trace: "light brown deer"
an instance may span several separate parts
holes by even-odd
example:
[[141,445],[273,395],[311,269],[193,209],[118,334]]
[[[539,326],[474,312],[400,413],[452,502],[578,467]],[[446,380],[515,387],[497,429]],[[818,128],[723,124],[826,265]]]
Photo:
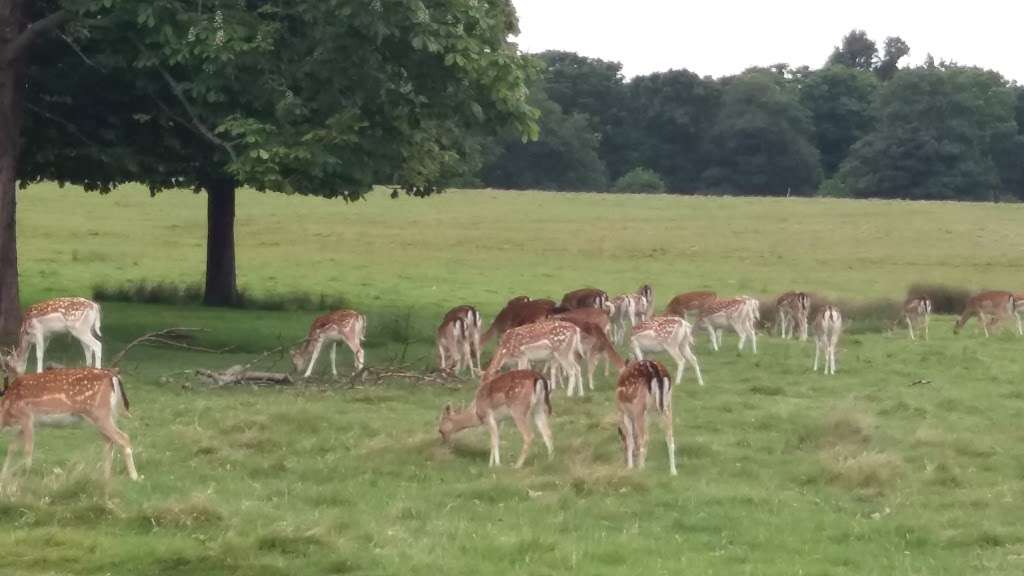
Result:
[[511,299],[494,319],[489,327],[480,338],[481,345],[486,343],[493,337],[501,337],[507,330],[521,326],[533,323],[546,317],[551,309],[555,308],[555,302],[549,299],[523,300],[524,296]]
[[667,306],[664,315],[669,316],[677,316],[686,319],[689,312],[699,312],[703,307],[717,299],[716,293],[711,291],[695,291],[680,294],[674,297]]
[[915,340],[915,326],[917,326],[919,331],[923,333],[926,341],[929,339],[929,318],[932,311],[932,301],[926,296],[910,297],[904,302],[903,309],[903,318],[907,326],[911,340]]
[[13,366],[18,374],[23,374],[26,370],[29,351],[34,346],[38,373],[43,371],[45,350],[50,338],[57,334],[68,333],[79,341],[84,352],[87,366],[100,367],[102,359],[102,348],[100,326],[101,322],[100,305],[90,300],[78,297],[67,297],[48,300],[32,305],[25,311],[19,333],[18,344],[7,363]]
[[602,357],[606,360],[604,376],[608,376],[608,365],[614,365],[619,372],[624,365],[624,361],[615,349],[607,335],[607,331],[603,329],[597,324],[580,319],[576,316],[568,315],[561,318],[572,323],[579,328],[581,336],[581,353],[587,368],[587,375],[590,390],[594,390],[594,372],[598,363]]
[[620,421],[618,429],[625,451],[627,468],[631,469],[635,466],[643,469],[646,459],[648,438],[646,426],[647,411],[653,407],[661,417],[668,451],[670,474],[677,475],[674,443],[672,409],[672,384],[666,368],[656,361],[642,360],[627,365],[620,374],[616,390],[616,400]]
[[836,350],[842,330],[842,317],[838,308],[832,305],[824,305],[817,310],[814,320],[815,349],[814,372],[818,370],[819,356],[823,351],[825,356],[824,375],[835,374],[836,370]]
[[464,360],[468,365],[471,373],[482,371],[480,360],[480,341],[482,321],[479,313],[473,306],[463,305],[450,309],[444,317],[441,325],[438,329],[437,338],[441,367],[442,371],[448,369],[446,355],[456,361],[455,372],[461,372]]
[[703,387],[704,383],[697,358],[692,351],[693,337],[691,325],[684,319],[674,316],[663,316],[654,318],[636,325],[630,342],[634,357],[638,360],[643,360],[643,351],[652,352],[666,351],[678,365],[674,380],[674,384],[679,384],[682,378],[687,360],[693,364],[699,384]]
[[489,466],[500,466],[500,449],[499,422],[503,417],[511,416],[524,441],[515,468],[521,467],[525,461],[534,436],[528,419],[532,416],[546,446],[549,460],[553,454],[552,436],[548,421],[551,411],[549,383],[542,375],[532,370],[517,370],[502,374],[481,384],[471,405],[463,410],[454,411],[449,403],[443,408],[438,430],[444,443],[449,444],[453,436],[462,430],[487,424],[491,442]]
[[994,327],[1004,319],[1015,313],[1015,301],[1012,293],[1003,291],[986,291],[975,295],[969,299],[963,312],[956,322],[954,329],[954,334],[958,334],[962,328],[970,318],[977,316],[986,337],[989,337],[989,330]]
[[[129,404],[120,376],[115,369],[75,368],[53,370],[40,373],[19,376],[7,387],[0,402],[0,427],[19,427],[19,441],[23,446],[26,469],[31,466],[33,454],[33,424],[37,417],[77,415],[91,422],[105,439],[104,474],[110,478],[115,444],[121,448],[129,476],[133,480],[140,479],[135,467],[130,439],[115,424],[118,402],[128,412]],[[9,444],[0,478],[6,478],[18,444],[17,439]]]
[[636,323],[637,313],[637,299],[635,294],[625,294],[614,297],[611,302],[612,312],[610,319],[612,338],[615,343],[621,343],[625,337],[627,326],[631,327]]
[[315,319],[303,344],[291,352],[292,361],[297,371],[305,370],[303,377],[309,377],[324,344],[331,344],[330,354],[332,374],[337,377],[336,355],[337,343],[342,340],[354,354],[355,370],[361,370],[365,359],[362,343],[365,338],[366,320],[361,313],[351,310],[338,310],[321,316]]
[[736,332],[739,337],[738,347],[741,352],[748,337],[751,341],[753,353],[757,354],[757,343],[755,323],[759,315],[758,300],[744,296],[734,298],[714,301],[701,308],[695,327],[703,327],[708,330],[714,351],[719,350],[721,337],[719,330],[730,327]]
[[602,290],[594,288],[585,288],[572,291],[565,294],[562,299],[560,306],[567,309],[588,308],[594,308],[606,310],[609,302],[609,298],[606,292]]
[[808,318],[811,304],[809,295],[803,292],[790,291],[780,295],[776,301],[776,312],[781,338],[786,339],[797,335],[800,341],[806,341],[808,337]]
[[483,377],[484,381],[492,379],[504,365],[511,362],[516,363],[519,369],[527,369],[532,361],[543,361],[552,360],[550,378],[553,384],[558,367],[569,375],[567,394],[571,397],[577,388],[580,394],[583,393],[581,369],[576,360],[577,354],[582,354],[580,330],[572,323],[559,320],[544,320],[535,323],[511,329],[503,335],[495,353]]

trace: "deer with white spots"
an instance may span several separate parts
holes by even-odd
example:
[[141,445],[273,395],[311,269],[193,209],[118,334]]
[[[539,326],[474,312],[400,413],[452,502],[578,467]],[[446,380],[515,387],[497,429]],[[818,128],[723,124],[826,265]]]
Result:
[[643,360],[643,352],[657,352],[664,351],[670,355],[677,364],[674,383],[678,385],[682,378],[687,360],[693,364],[699,384],[703,387],[704,383],[698,361],[692,350],[693,339],[692,326],[684,319],[673,316],[661,316],[636,324],[630,343],[634,356],[638,360]]
[[787,292],[778,297],[776,301],[777,322],[780,330],[780,337],[784,339],[798,336],[801,342],[806,341],[808,337],[808,318],[811,304],[809,296],[803,292]]
[[667,306],[664,315],[669,316],[677,316],[686,319],[689,313],[694,312],[699,312],[704,307],[717,299],[717,293],[710,291],[693,291],[679,294],[672,299]]
[[1002,291],[987,291],[975,295],[969,299],[963,312],[956,322],[954,329],[954,334],[958,334],[962,328],[972,317],[977,316],[986,337],[990,336],[988,331],[1007,317],[1016,313],[1015,299],[1013,293]]
[[453,436],[460,431],[486,424],[489,430],[491,443],[489,466],[500,466],[500,450],[499,421],[505,417],[511,417],[524,440],[515,468],[521,467],[525,461],[533,440],[533,432],[529,422],[531,415],[544,441],[550,459],[553,453],[553,444],[548,419],[551,414],[549,382],[540,374],[532,370],[515,370],[482,382],[471,405],[463,410],[453,410],[450,404],[444,406],[438,430],[444,443],[448,444]]
[[645,284],[636,292],[616,296],[611,302],[612,339],[618,344],[624,340],[627,324],[631,327],[645,320],[649,320],[653,316],[654,306],[654,293],[650,285]]
[[19,333],[18,344],[11,354],[8,363],[14,366],[18,375],[26,372],[29,350],[34,347],[38,373],[43,371],[45,350],[50,338],[55,335],[65,333],[72,335],[80,342],[86,359],[86,365],[99,368],[102,360],[102,348],[100,326],[100,305],[90,300],[78,297],[67,297],[48,300],[32,305],[25,311]]
[[491,380],[505,364],[515,362],[519,369],[527,369],[531,362],[552,360],[550,370],[550,379],[553,385],[559,367],[568,374],[567,394],[571,397],[576,389],[583,395],[582,373],[575,356],[582,355],[580,330],[572,323],[559,320],[545,320],[508,330],[502,337],[495,353],[483,377],[484,382]]
[[449,310],[444,317],[437,331],[437,345],[441,370],[450,370],[450,364],[454,364],[453,368],[456,373],[461,372],[464,366],[468,366],[471,374],[481,372],[480,355],[480,338],[481,320],[479,312],[473,306],[463,305]]
[[707,328],[715,352],[719,349],[721,337],[719,330],[731,327],[739,337],[738,350],[742,351],[747,338],[751,340],[753,353],[757,354],[757,344],[755,324],[756,320],[759,316],[758,301],[752,298],[743,296],[729,299],[716,300],[706,305],[701,309],[695,326]]
[[361,313],[351,310],[338,310],[316,318],[312,324],[307,337],[302,345],[291,352],[292,360],[296,370],[301,372],[305,368],[304,377],[309,377],[324,345],[331,344],[330,354],[332,374],[337,377],[336,354],[338,341],[344,342],[354,354],[355,370],[360,371],[364,365],[364,351],[362,343],[365,338],[366,320]]
[[18,439],[9,444],[0,478],[6,478],[19,442],[22,443],[26,469],[32,464],[34,421],[38,417],[78,415],[92,423],[98,430],[106,442],[104,461],[104,475],[110,478],[115,445],[120,447],[130,479],[138,481],[130,439],[115,425],[118,403],[127,414],[129,404],[120,376],[115,369],[74,368],[53,370],[40,373],[18,376],[6,388],[0,401],[0,427],[19,427]]
[[663,365],[655,361],[643,360],[626,365],[620,375],[616,390],[616,402],[619,415],[619,424],[618,429],[625,451],[627,468],[644,468],[646,459],[648,438],[646,423],[648,409],[653,408],[661,417],[668,452],[670,472],[672,476],[677,475],[674,441],[672,409],[672,383],[667,370]]
[[907,326],[911,340],[915,340],[915,325],[918,329],[923,334],[926,341],[929,339],[929,318],[932,311],[932,302],[928,297],[924,296],[908,298],[904,303],[903,308],[903,318]]
[[824,305],[817,311],[813,323],[816,347],[815,346],[814,372],[818,370],[819,356],[823,351],[825,356],[824,375],[835,374],[836,370],[836,350],[842,330],[842,317],[838,308],[832,305]]

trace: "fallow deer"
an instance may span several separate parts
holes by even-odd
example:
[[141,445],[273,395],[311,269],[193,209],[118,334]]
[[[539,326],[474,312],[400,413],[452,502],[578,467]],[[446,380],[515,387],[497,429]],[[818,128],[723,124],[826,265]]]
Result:
[[324,344],[331,344],[330,354],[332,374],[337,377],[336,355],[337,343],[342,340],[354,354],[355,370],[361,370],[364,365],[364,352],[362,343],[365,338],[366,320],[361,313],[351,310],[337,310],[316,318],[312,324],[307,337],[302,345],[291,352],[292,361],[297,371],[305,370],[303,377],[309,377]]
[[919,332],[923,332],[926,342],[929,338],[929,318],[932,311],[932,301],[926,296],[910,297],[904,302],[903,309],[903,318],[907,326],[911,340],[915,340],[914,327],[918,327]]
[[643,360],[643,351],[652,352],[666,351],[678,365],[674,380],[674,384],[679,384],[682,378],[687,360],[692,363],[700,386],[704,385],[698,361],[692,350],[693,337],[691,325],[684,319],[674,316],[663,316],[639,323],[635,326],[631,341],[631,346],[634,356],[638,360]]
[[669,316],[677,316],[686,319],[689,312],[699,312],[703,307],[717,299],[717,293],[710,291],[695,291],[680,294],[674,297],[667,306],[664,315]]
[[505,373],[489,380],[484,380],[477,391],[473,403],[463,410],[453,410],[450,404],[444,406],[438,430],[444,443],[449,444],[453,435],[465,429],[487,424],[491,442],[489,466],[500,466],[499,420],[508,415],[512,418],[523,439],[523,444],[515,468],[521,467],[525,461],[532,443],[533,435],[529,420],[531,416],[543,439],[550,459],[553,454],[552,436],[548,421],[551,411],[549,383],[542,375],[532,370],[518,370]]
[[585,308],[594,308],[606,310],[609,302],[609,298],[606,292],[602,290],[593,288],[585,288],[572,291],[565,294],[561,301],[561,306],[568,309]]
[[756,320],[759,316],[757,299],[743,296],[729,299],[716,300],[702,307],[695,326],[704,327],[708,330],[715,352],[719,349],[721,336],[717,330],[731,327],[739,337],[738,347],[741,352],[747,338],[751,340],[753,353],[757,354],[757,344],[755,324]]
[[646,425],[646,418],[649,407],[653,407],[661,417],[668,451],[670,472],[673,476],[677,474],[674,443],[672,409],[672,384],[666,368],[656,361],[642,360],[627,365],[620,374],[616,390],[616,400],[620,421],[618,429],[625,451],[627,468],[631,469],[636,466],[642,469],[645,465],[648,439]]
[[453,373],[457,375],[461,373],[464,367],[468,367],[471,375],[475,373],[470,341],[470,335],[464,318],[458,317],[444,319],[436,332],[437,350],[440,370]]
[[583,359],[587,367],[587,375],[590,389],[594,391],[594,371],[602,356],[606,362],[605,376],[608,376],[608,365],[614,365],[619,372],[624,365],[624,361],[615,349],[607,335],[607,331],[602,329],[600,325],[584,320],[574,315],[566,315],[557,317],[563,320],[574,324],[579,328],[581,336],[581,351]]
[[546,317],[551,309],[555,308],[555,302],[548,299],[522,300],[523,297],[518,297],[509,301],[506,305],[496,316],[489,327],[480,338],[481,345],[486,343],[493,337],[500,337],[509,329],[533,323]]
[[[481,316],[475,307],[467,305],[462,305],[451,309],[446,314],[438,331],[438,341],[440,347],[441,330],[445,325],[454,322],[457,318],[462,321],[471,356],[472,359],[467,358],[471,373],[474,369],[478,372],[482,370],[480,358],[480,343],[482,323]],[[475,366],[471,360],[475,359]]]
[[[52,370],[36,374],[18,376],[6,389],[0,402],[0,427],[19,427],[19,439],[23,447],[26,468],[31,466],[33,454],[33,426],[35,418],[74,415],[83,417],[94,425],[106,441],[104,464],[105,477],[110,478],[115,444],[121,448],[129,476],[133,480],[138,480],[130,440],[115,424],[118,403],[128,413],[129,403],[120,376],[116,370],[91,368],[73,368]],[[9,444],[0,478],[6,478],[18,443],[17,439]]]
[[482,380],[490,380],[506,363],[515,362],[520,370],[528,368],[531,361],[540,361],[553,360],[551,367],[551,381],[555,379],[557,369],[561,367],[569,376],[567,395],[572,396],[577,386],[581,395],[583,393],[581,369],[576,360],[576,354],[582,354],[580,330],[572,323],[559,320],[545,320],[508,330],[502,337]]
[[85,355],[86,365],[99,368],[102,360],[102,348],[100,326],[101,322],[100,305],[90,300],[78,297],[67,297],[48,300],[32,305],[25,311],[19,333],[18,345],[12,353],[9,362],[20,375],[26,371],[29,351],[34,346],[38,373],[43,371],[45,349],[51,337],[57,334],[68,333],[79,341]]
[[814,320],[814,331],[816,346],[815,350],[814,371],[818,369],[819,356],[823,350],[825,357],[824,375],[835,374],[836,370],[836,349],[842,330],[842,317],[838,308],[832,305],[824,305],[816,312]]
[[631,327],[637,323],[637,299],[635,294],[624,294],[614,297],[611,302],[613,311],[610,318],[612,338],[615,343],[621,343],[625,336],[627,325]]
[[987,291],[977,294],[969,299],[963,312],[956,322],[954,329],[954,334],[958,334],[962,328],[970,318],[977,316],[986,337],[989,337],[989,329],[994,327],[1005,318],[1015,313],[1015,300],[1012,293],[1003,291]]
[[786,339],[797,335],[801,342],[806,341],[808,334],[808,317],[811,304],[809,296],[803,292],[786,292],[776,299],[776,314],[781,338]]

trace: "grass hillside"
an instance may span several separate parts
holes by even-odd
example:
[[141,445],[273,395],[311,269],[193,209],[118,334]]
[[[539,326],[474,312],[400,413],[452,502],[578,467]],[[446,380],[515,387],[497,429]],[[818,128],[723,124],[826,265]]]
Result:
[[[933,319],[931,342],[909,342],[904,333],[856,332],[843,337],[834,379],[810,372],[814,345],[761,336],[759,355],[736,354],[734,336],[715,354],[702,336],[696,349],[708,386],[698,388],[690,373],[674,391],[679,477],[670,478],[660,429],[652,422],[648,469],[627,474],[616,437],[611,376],[581,400],[553,396],[556,459],[548,463],[538,442],[524,469],[488,469],[485,430],[465,431],[450,450],[440,446],[435,427],[443,403],[470,401],[475,383],[355,385],[321,376],[294,388],[210,387],[184,371],[200,367],[223,368],[302,337],[315,311],[230,310],[104,302],[105,357],[144,331],[171,326],[206,327],[199,345],[235,348],[220,355],[137,347],[123,365],[134,417],[120,420],[135,444],[142,483],[130,483],[122,473],[107,486],[99,477],[100,441],[83,426],[38,429],[33,470],[20,470],[0,491],[0,574],[564,574],[1020,574],[1024,563],[1024,480],[1023,338],[1007,330],[986,341],[973,326],[955,338],[950,317]],[[252,193],[239,194],[237,234],[240,284],[252,295],[301,292],[341,299],[369,315],[368,363],[430,365],[433,328],[447,307],[473,302],[489,321],[509,296],[557,296],[587,284],[618,292],[653,283],[660,309],[675,292],[703,288],[765,296],[796,287],[846,299],[899,298],[913,281],[1019,289],[1024,283],[1024,206],[464,191],[423,200],[376,195],[359,203]],[[124,188],[104,197],[37,185],[19,196],[19,246],[24,302],[136,281],[199,282],[204,259],[205,197],[181,191],[150,198],[142,188]],[[52,359],[80,364],[79,346],[57,338]],[[520,444],[513,426],[503,426],[503,461],[511,462]],[[273,354],[261,364],[283,370],[285,361]],[[347,349],[338,361],[351,371]]]

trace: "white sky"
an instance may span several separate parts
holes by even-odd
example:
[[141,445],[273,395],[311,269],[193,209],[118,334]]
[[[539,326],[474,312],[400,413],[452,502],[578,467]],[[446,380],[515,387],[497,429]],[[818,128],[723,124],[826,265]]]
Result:
[[912,53],[901,61],[902,65],[921,63],[930,51],[935,58],[997,70],[1011,80],[1024,81],[1024,53],[1021,49],[1024,4],[1016,0],[851,0],[846,2],[802,0],[513,0],[519,15],[521,34],[516,40],[524,51],[535,52],[550,49],[573,51],[586,56],[622,62],[625,77],[683,67],[701,75],[721,76],[737,73],[751,66],[786,62],[794,66],[806,64],[815,69],[823,64],[833,49],[852,28],[864,29],[882,50],[886,36],[901,36],[909,45]]

